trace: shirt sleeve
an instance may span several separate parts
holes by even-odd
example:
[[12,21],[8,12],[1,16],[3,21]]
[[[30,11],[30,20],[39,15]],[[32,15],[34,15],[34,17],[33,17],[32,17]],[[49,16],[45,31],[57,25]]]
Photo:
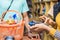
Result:
[[29,11],[29,10],[26,0],[24,0],[22,7],[22,13]]
[[54,28],[51,28],[49,34],[50,32],[50,35],[54,36],[54,35],[56,31]]
[[60,32],[59,31],[52,28],[51,27],[50,33],[49,31],[50,35],[51,35],[58,39],[59,40],[60,40]]
[[58,40],[60,40],[60,33],[57,29],[54,35]]

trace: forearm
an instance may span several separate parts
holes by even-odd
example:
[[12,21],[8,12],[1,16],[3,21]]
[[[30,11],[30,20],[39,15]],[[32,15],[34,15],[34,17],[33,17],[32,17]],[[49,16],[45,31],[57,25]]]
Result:
[[30,30],[29,21],[28,17],[27,16],[23,19],[25,20],[25,25],[28,30]]
[[24,15],[24,17],[25,25],[29,32],[30,30],[29,19],[27,13],[22,14]]

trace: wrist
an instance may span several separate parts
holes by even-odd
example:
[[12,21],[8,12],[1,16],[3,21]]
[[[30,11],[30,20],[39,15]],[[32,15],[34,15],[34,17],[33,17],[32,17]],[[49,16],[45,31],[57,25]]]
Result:
[[54,35],[56,31],[54,28],[51,28],[49,32],[50,35],[54,36]]
[[46,30],[48,31],[50,35],[54,35],[54,34],[56,30],[54,28],[46,26],[45,29]]
[[49,32],[50,32],[51,28],[48,26],[46,26],[45,29],[46,30]]

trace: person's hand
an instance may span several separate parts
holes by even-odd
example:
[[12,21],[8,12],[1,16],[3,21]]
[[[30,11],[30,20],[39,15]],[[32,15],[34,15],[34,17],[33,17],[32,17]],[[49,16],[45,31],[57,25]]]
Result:
[[43,23],[39,24],[35,24],[37,25],[31,27],[31,29],[30,27],[31,31],[39,32],[45,30],[49,31],[49,27]]
[[55,23],[52,19],[48,18],[46,18],[45,22],[43,23],[46,23],[52,26],[56,25],[56,21]]
[[42,19],[44,22],[45,23],[46,23],[52,26],[56,25],[56,24],[51,18],[47,17],[44,15],[38,18]]
[[28,32],[28,37],[31,39],[33,39],[32,34],[31,32]]
[[28,25],[27,34],[27,36],[31,39],[33,39],[32,34],[30,28],[32,26]]
[[45,23],[45,21],[47,17],[45,15],[38,17],[43,20]]

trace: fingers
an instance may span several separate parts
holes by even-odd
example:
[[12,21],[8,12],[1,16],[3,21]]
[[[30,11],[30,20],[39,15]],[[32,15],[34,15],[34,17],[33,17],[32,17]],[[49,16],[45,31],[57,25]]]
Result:
[[32,29],[34,28],[31,28],[31,31],[38,32],[40,32],[44,30],[43,28],[35,27],[37,28]]
[[49,23],[50,19],[48,18],[47,17],[44,23]]
[[38,26],[34,26],[30,27],[30,29],[36,29],[37,27]]
[[42,16],[38,18],[42,19],[46,19],[46,17]]
[[39,28],[36,28],[33,30],[38,31],[39,31]]
[[33,39],[32,34],[33,33],[28,33],[28,37],[31,39]]
[[37,27],[33,28],[31,28],[31,31],[38,32],[39,32],[39,28]]
[[47,17],[43,15],[43,16],[38,17],[44,21],[46,21],[46,19],[49,19]]
[[30,30],[33,31],[37,32],[39,28],[39,26],[38,25],[40,24],[35,24],[37,25],[31,27]]

